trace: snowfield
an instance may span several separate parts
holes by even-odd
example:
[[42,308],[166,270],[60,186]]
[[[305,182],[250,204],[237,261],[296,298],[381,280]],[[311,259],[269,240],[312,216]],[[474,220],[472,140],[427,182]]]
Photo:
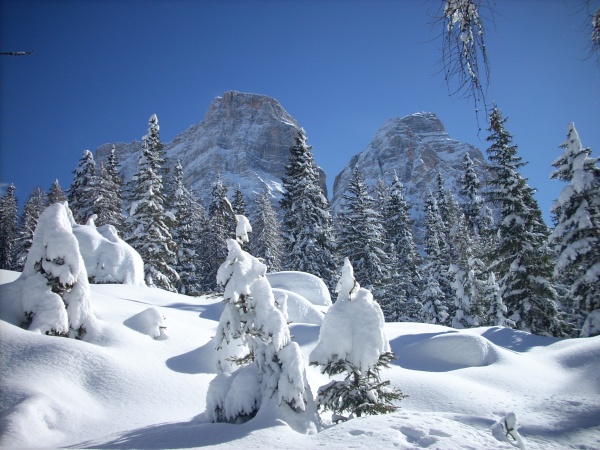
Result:
[[[0,446],[4,448],[26,447],[125,448],[191,448],[195,447],[303,449],[307,448],[492,449],[513,448],[516,444],[498,424],[511,412],[515,412],[524,449],[600,449],[600,338],[566,339],[547,338],[499,327],[458,330],[435,325],[408,323],[386,323],[385,332],[398,359],[380,374],[407,395],[395,413],[354,419],[336,425],[324,414],[322,431],[310,434],[299,433],[287,425],[287,418],[275,415],[276,409],[261,409],[255,418],[242,425],[208,423],[204,414],[209,383],[216,375],[215,351],[211,343],[223,306],[219,297],[189,297],[150,288],[128,285],[91,285],[91,304],[97,319],[97,331],[89,342],[47,336],[25,330],[7,321],[2,305],[10,291],[0,285],[0,369],[2,373],[0,399]],[[309,322],[314,322],[314,309],[296,308],[290,330],[306,361],[318,342],[320,326],[313,323],[301,323],[303,310]],[[312,393],[330,380],[313,365],[306,368]],[[5,284],[19,277],[15,272],[0,271],[0,283]],[[293,286],[277,286],[293,293]]]

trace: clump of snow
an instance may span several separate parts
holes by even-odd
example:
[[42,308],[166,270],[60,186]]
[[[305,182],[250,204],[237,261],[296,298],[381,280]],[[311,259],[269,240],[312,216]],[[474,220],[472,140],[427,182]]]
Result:
[[248,233],[252,232],[252,228],[249,221],[246,216],[242,215],[235,215],[237,225],[236,226],[236,237],[243,242],[248,242],[249,238]]
[[352,267],[347,257],[342,270],[342,274],[337,287],[338,297],[325,316],[320,332],[318,344],[310,355],[310,364],[326,365],[330,361],[338,359],[348,361],[363,374],[374,368],[381,354],[390,351],[390,346],[385,334],[384,325],[384,317],[380,307],[374,300],[370,291],[360,287],[359,283],[354,279]]
[[92,219],[85,225],[73,224],[73,233],[77,239],[89,278],[94,283],[111,283],[130,284],[140,286],[144,286],[144,263],[139,253],[119,237],[113,225],[104,225],[96,228]]
[[287,318],[288,322],[321,325],[324,315],[321,311],[320,311],[310,302],[304,297],[294,292],[283,289],[273,288],[273,293],[277,304],[284,308],[285,312],[284,314]]
[[327,287],[323,281],[317,276],[303,272],[295,271],[281,271],[267,274],[267,278],[272,287],[293,292],[305,298],[314,305],[329,307],[332,303],[331,296]]
[[484,337],[474,334],[451,332],[446,332],[419,341],[406,346],[397,354],[403,365],[415,368],[421,368],[411,364],[416,360],[421,364],[425,363],[425,367],[451,368],[460,367],[476,367],[485,366],[493,363],[498,359],[493,344]]
[[519,426],[516,413],[510,412],[503,418],[497,422],[492,427],[492,432],[494,436],[498,441],[507,442],[513,446],[523,450],[525,450],[525,446],[522,438],[518,431]]
[[166,318],[155,308],[151,307],[133,316],[125,321],[124,325],[143,334],[145,334],[157,340],[165,340],[169,338],[165,321]]
[[29,330],[43,334],[61,335],[82,338],[88,333],[93,334],[96,328],[96,320],[90,304],[90,291],[86,269],[79,248],[78,242],[72,231],[70,213],[66,203],[55,203],[45,209],[38,220],[34,234],[32,246],[29,251],[24,269],[20,277],[6,288],[6,299],[11,305],[2,308],[2,313],[8,312],[9,316],[2,318],[14,324],[26,326]]

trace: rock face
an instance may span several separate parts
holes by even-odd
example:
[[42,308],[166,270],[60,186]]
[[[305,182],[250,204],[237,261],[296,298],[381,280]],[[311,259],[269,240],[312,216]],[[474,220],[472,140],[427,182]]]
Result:
[[[295,142],[299,126],[295,119],[290,116],[276,100],[267,96],[229,91],[213,100],[203,121],[178,134],[171,143],[163,143],[168,160],[172,166],[179,160],[184,168],[184,181],[200,199],[208,199],[212,184],[219,173],[225,185],[232,189],[238,183],[248,200],[266,188],[277,198],[282,190],[281,179],[284,175],[290,148]],[[129,181],[138,168],[137,160],[142,144],[138,141],[129,144],[115,143],[116,153],[121,163],[123,177]],[[105,144],[96,151],[96,158],[102,160],[108,156],[113,144]],[[321,172],[322,186],[326,194],[325,174]]]
[[380,177],[389,185],[395,172],[405,187],[405,196],[413,205],[413,215],[416,219],[421,216],[424,202],[430,191],[434,192],[437,188],[436,181],[437,172],[441,171],[446,187],[458,197],[459,184],[464,156],[467,152],[474,162],[476,171],[481,182],[489,178],[484,166],[483,154],[474,146],[456,141],[448,136],[441,121],[434,113],[420,112],[401,118],[390,119],[380,128],[367,148],[352,158],[347,166],[335,179],[332,206],[336,214],[342,205],[342,197],[351,179],[354,168],[358,167],[367,185],[375,186]]

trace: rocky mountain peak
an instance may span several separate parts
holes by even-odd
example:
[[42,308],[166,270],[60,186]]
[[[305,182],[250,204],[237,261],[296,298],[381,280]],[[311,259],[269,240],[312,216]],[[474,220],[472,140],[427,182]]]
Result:
[[403,117],[391,119],[383,124],[365,150],[352,157],[347,167],[337,175],[334,184],[333,203],[334,213],[338,212],[341,206],[343,194],[346,190],[355,167],[359,169],[366,183],[373,187],[382,178],[389,186],[395,172],[405,187],[405,195],[414,204],[414,214],[417,218],[422,211],[423,204],[430,192],[436,189],[435,180],[438,171],[442,173],[446,188],[457,194],[464,156],[467,152],[475,164],[476,171],[482,181],[488,178],[484,166],[484,159],[479,149],[469,144],[452,139],[446,132],[443,124],[435,114],[430,112],[420,112]]
[[[176,135],[172,143],[163,143],[167,157],[172,165],[179,160],[184,168],[184,181],[200,199],[208,199],[212,185],[218,173],[225,185],[233,189],[238,183],[249,200],[266,188],[276,198],[282,191],[282,179],[285,174],[285,166],[289,159],[289,149],[294,143],[300,126],[274,98],[264,95],[227,91],[221,96],[215,98],[210,105],[203,121]],[[137,159],[142,146],[138,141],[127,144],[116,144],[116,151],[122,166],[125,180],[129,180],[137,170]],[[101,160],[107,157],[113,144],[105,144],[96,151],[96,156]],[[326,194],[325,174],[321,172],[322,186]]]

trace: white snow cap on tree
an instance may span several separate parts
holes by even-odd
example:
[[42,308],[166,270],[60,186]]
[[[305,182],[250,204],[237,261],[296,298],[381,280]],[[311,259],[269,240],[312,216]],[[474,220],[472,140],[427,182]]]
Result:
[[235,215],[237,224],[236,227],[236,237],[242,242],[248,242],[249,240],[248,233],[252,232],[252,228],[249,221],[246,216],[242,215]]
[[87,274],[77,240],[72,231],[70,212],[65,202],[52,204],[44,210],[39,219],[34,233],[33,242],[22,275],[15,283],[21,283],[21,310],[26,314],[31,313],[31,323],[28,330],[53,334],[67,334],[71,337],[83,337],[81,331],[92,332],[95,327],[95,317],[90,306],[90,291]]
[[390,351],[390,346],[384,331],[384,317],[379,304],[375,302],[370,291],[360,287],[359,283],[354,278],[353,269],[349,259],[345,258],[341,276],[337,286],[338,298],[325,316],[320,332],[319,341],[317,345],[310,355],[310,363],[325,365],[333,359],[346,360],[365,374],[376,365],[381,354]]
[[[279,408],[287,406],[296,413],[304,412],[309,416],[316,410],[307,380],[302,356],[298,344],[292,341],[285,317],[277,307],[272,289],[266,277],[266,266],[257,259],[242,249],[236,240],[227,239],[228,255],[226,261],[218,268],[217,282],[225,287],[223,295],[225,304],[214,339],[217,351],[217,368],[221,373],[211,383],[207,395],[207,416],[214,422],[235,422],[249,420],[267,403]],[[249,225],[246,218],[238,215],[238,225],[241,225],[242,235],[248,232]]]

